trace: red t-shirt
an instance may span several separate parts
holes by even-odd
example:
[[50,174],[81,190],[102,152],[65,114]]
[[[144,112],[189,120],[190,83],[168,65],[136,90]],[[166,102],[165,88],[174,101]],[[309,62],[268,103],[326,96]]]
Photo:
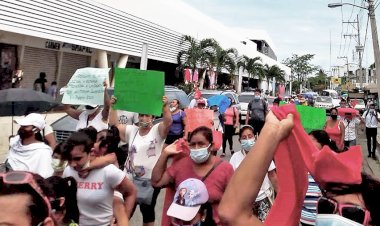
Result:
[[[213,209],[213,218],[218,225],[222,225],[219,219],[218,210],[218,206],[224,192],[228,183],[234,172],[232,165],[225,161],[224,161],[216,167],[212,173],[208,176],[204,182],[208,191],[209,195],[209,201],[212,205]],[[195,178],[201,180],[202,178],[195,173],[193,169],[193,163],[190,157],[184,157],[184,158],[175,163],[166,170],[167,174],[173,179],[176,189],[181,182],[189,178]],[[214,163],[216,163],[221,159],[217,156]]]

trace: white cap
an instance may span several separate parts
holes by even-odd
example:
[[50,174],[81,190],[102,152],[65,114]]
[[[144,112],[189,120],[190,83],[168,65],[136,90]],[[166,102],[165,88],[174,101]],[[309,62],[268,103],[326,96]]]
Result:
[[41,130],[44,129],[45,125],[46,124],[44,119],[42,115],[40,114],[34,113],[32,113],[21,119],[16,119],[15,122],[21,126],[29,126],[31,125]]

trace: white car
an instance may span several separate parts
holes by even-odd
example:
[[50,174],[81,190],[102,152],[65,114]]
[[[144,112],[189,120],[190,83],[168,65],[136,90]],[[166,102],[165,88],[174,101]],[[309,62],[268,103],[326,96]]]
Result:
[[[358,110],[361,114],[362,113],[366,110],[366,106],[364,100],[362,99],[357,99],[356,98],[357,102],[354,108],[354,109]],[[352,104],[352,103],[356,100],[351,100],[351,106]]]
[[321,108],[325,108],[323,109],[329,110],[334,107],[333,101],[331,97],[327,96],[318,96],[318,98],[317,96],[314,104],[314,107]]
[[242,92],[238,97],[240,103],[241,111],[241,121],[245,121],[247,115],[248,105],[250,101],[254,99],[254,92]]

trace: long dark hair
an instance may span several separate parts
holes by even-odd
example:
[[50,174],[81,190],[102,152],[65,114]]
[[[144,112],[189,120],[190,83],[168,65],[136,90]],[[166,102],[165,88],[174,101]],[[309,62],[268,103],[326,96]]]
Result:
[[309,133],[309,135],[313,136],[317,141],[319,143],[323,146],[327,145],[332,151],[339,152],[339,150],[336,144],[336,142],[331,139],[330,138],[326,131],[322,130],[315,130]]
[[107,146],[106,154],[115,153],[119,166],[120,170],[124,168],[124,164],[126,160],[127,154],[118,146],[120,141],[120,136],[119,131],[117,127],[113,125],[106,132],[106,137],[104,137],[101,141],[99,145],[99,148],[105,147]]
[[63,223],[67,224],[73,221],[77,223],[79,222],[79,210],[77,204],[77,183],[73,177],[62,178],[57,176],[53,176],[46,179],[50,186],[52,190],[51,194],[51,198],[58,199],[63,197],[65,200],[64,204],[60,207],[60,200],[55,200],[51,202],[52,209],[56,211],[60,211],[65,212],[64,218],[63,219]]

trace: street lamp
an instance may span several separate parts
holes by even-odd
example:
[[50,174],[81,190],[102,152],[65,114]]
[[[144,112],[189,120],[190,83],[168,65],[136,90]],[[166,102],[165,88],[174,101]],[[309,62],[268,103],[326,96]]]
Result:
[[368,4],[368,7],[365,7],[349,3],[332,3],[328,4],[328,7],[331,8],[341,7],[344,5],[349,5],[360,8],[368,10],[371,23],[371,29],[373,44],[374,56],[375,60],[375,64],[377,81],[378,98],[380,98],[380,53],[378,37],[376,21],[375,15],[375,11],[374,0],[367,0]]

